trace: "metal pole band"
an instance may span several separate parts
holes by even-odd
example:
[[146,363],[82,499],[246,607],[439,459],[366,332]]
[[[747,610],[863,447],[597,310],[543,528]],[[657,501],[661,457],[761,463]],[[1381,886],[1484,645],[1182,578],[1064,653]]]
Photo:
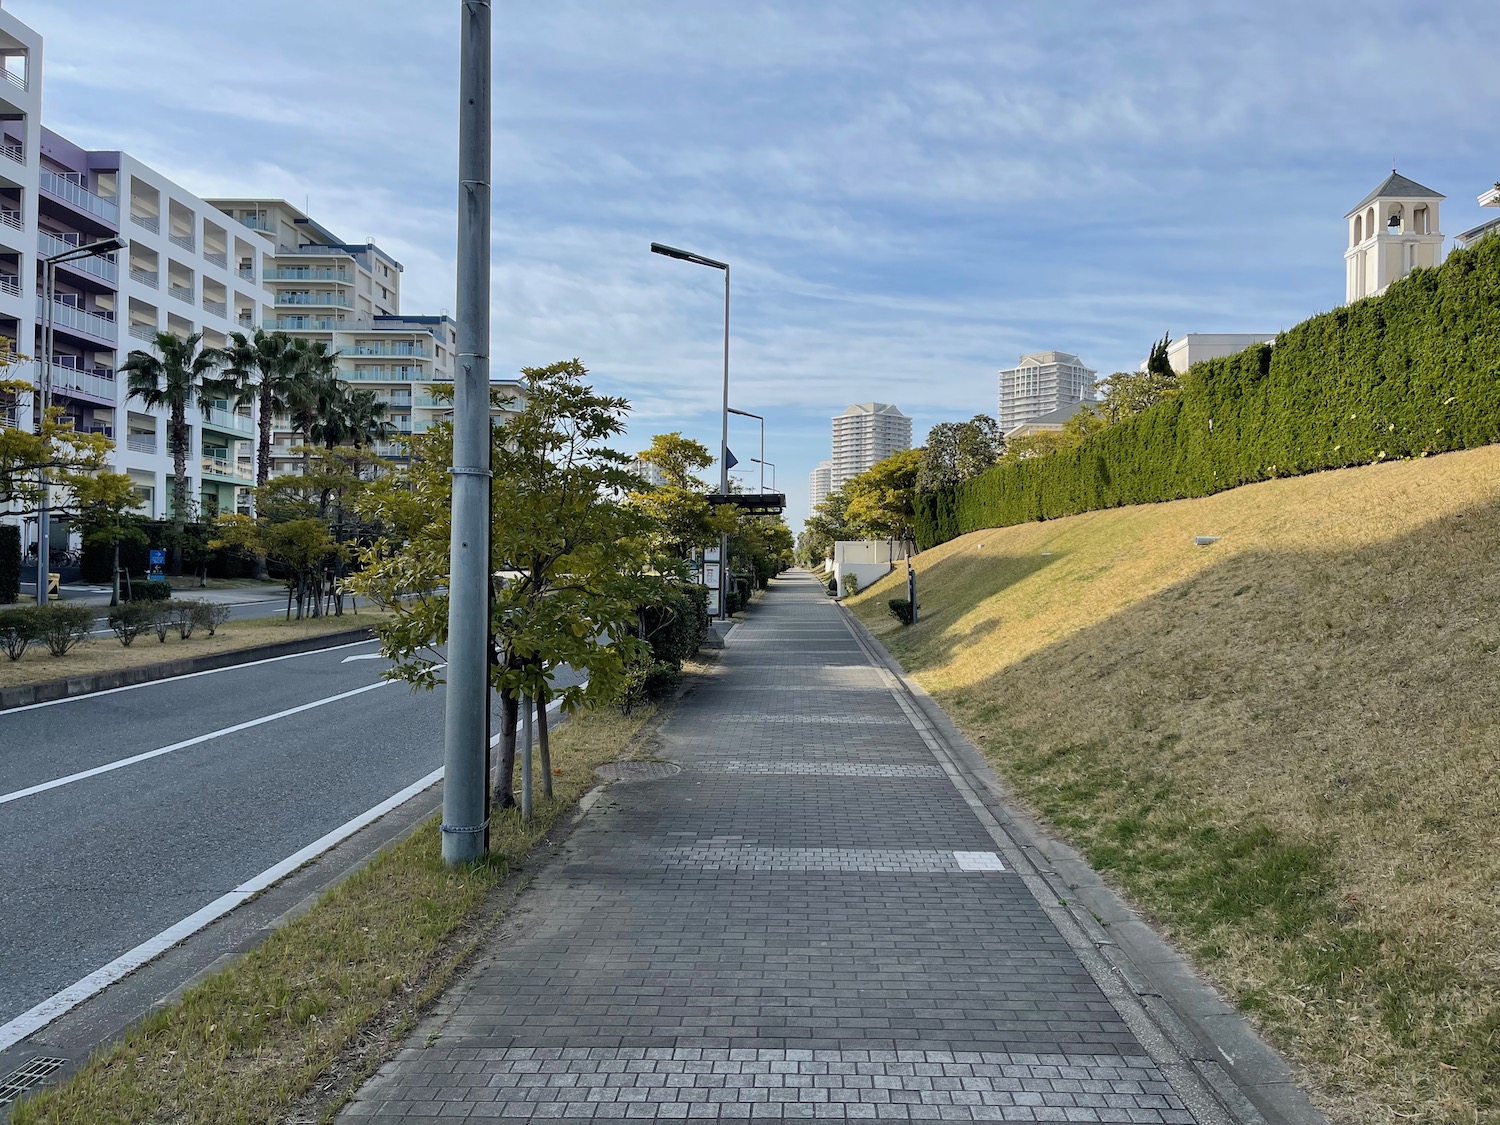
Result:
[[449,475],[475,476],[489,478],[493,478],[493,470],[471,467],[455,467],[448,468]]
[[440,832],[444,834],[471,834],[484,832],[490,826],[490,820],[488,817],[481,825],[462,827],[443,824],[440,827]]

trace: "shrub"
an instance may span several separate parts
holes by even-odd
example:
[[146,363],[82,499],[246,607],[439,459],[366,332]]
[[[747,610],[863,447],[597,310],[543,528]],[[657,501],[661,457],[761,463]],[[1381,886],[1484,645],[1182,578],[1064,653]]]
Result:
[[111,609],[108,618],[108,623],[123,646],[129,647],[135,639],[153,625],[155,608],[152,604],[137,602],[133,603],[127,602]]
[[1417,270],[1377,296],[1310,318],[1279,335],[1274,347],[1259,345],[1232,356],[1197,363],[1181,378],[1180,393],[1063,451],[999,465],[957,486],[917,495],[917,540],[924,549],[970,531],[1126,505],[1208,495],[1255,481],[1481,446],[1500,441],[1500,396],[1494,392],[1500,363],[1500,239],[1487,239],[1453,254],[1438,268]]
[[32,611],[38,624],[39,637],[54,657],[62,657],[77,645],[87,639],[93,627],[94,616],[92,607],[73,603],[62,603],[37,607]]
[[0,524],[0,604],[11,604],[18,600],[22,563],[21,534],[18,526],[7,524]]
[[174,623],[177,609],[172,601],[157,601],[150,604],[150,622],[155,631],[160,643],[165,643],[168,632]]
[[32,641],[39,639],[39,624],[36,619],[36,607],[22,607],[8,610],[0,610],[0,647],[12,661],[19,661]]
[[860,591],[860,583],[857,575],[853,572],[847,572],[843,577],[843,583],[846,596],[852,596],[857,595]]
[[169,610],[169,621],[176,629],[181,640],[190,639],[199,620],[205,603],[198,599],[177,599],[163,603]]
[[121,600],[144,602],[158,602],[168,600],[172,592],[170,584],[162,580],[134,580],[121,588]]
[[208,636],[215,636],[218,627],[227,621],[231,614],[230,606],[199,600],[194,603],[193,614],[194,625],[205,629]]
[[912,604],[907,598],[890,599],[887,604],[890,614],[897,619],[903,625],[912,625]]
[[695,583],[689,584],[662,578],[655,585],[653,599],[640,609],[640,618],[643,637],[650,646],[654,661],[676,668],[697,652],[708,627],[708,590]]

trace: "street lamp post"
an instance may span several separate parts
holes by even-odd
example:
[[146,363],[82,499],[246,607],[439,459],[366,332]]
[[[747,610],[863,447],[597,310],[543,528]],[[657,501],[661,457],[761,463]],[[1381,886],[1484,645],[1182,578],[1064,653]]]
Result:
[[[729,408],[729,325],[730,303],[730,265],[694,253],[653,242],[650,247],[652,252],[668,257],[722,270],[724,274],[724,321],[722,410],[720,464],[720,494],[727,496],[729,490],[727,441]],[[721,532],[719,574],[719,620],[727,620],[728,534]]]
[[[125,245],[119,236],[79,246],[67,251],[39,259],[43,269],[44,297],[43,338],[35,395],[34,426],[39,437],[43,432],[44,419],[50,404],[51,377],[54,347],[54,311],[56,266],[67,262],[117,251]],[[41,469],[41,495],[38,510],[37,605],[46,605],[49,595],[50,551],[50,500],[47,468],[44,464]]]
[[[731,407],[728,412],[748,418],[756,419],[760,425],[760,450],[761,458],[764,458],[765,446],[765,429],[764,418],[757,414],[736,409]],[[765,490],[764,471],[764,462],[756,458],[751,458],[752,462],[763,465],[760,476],[760,491],[763,495]]]
[[[772,490],[775,491],[776,487],[776,467],[775,463],[758,459],[751,459],[762,466],[762,468],[769,467],[772,471]],[[762,491],[764,491],[763,477],[762,479]]]

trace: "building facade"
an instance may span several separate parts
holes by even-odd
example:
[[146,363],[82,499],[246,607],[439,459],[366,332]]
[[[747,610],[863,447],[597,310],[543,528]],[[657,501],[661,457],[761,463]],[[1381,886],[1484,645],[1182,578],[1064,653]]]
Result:
[[832,453],[829,484],[830,491],[838,490],[850,479],[861,474],[880,461],[898,452],[911,448],[911,419],[893,405],[873,402],[852,405],[832,420]]
[[820,462],[810,475],[809,496],[809,514],[815,514],[823,501],[832,490],[832,461],[825,460]]
[[1444,237],[1439,230],[1439,205],[1446,197],[1394,171],[1346,215],[1348,242],[1346,252],[1346,303],[1381,294],[1393,283],[1418,268],[1434,267],[1442,262]]
[[[1189,333],[1170,341],[1167,350],[1168,362],[1175,373],[1184,373],[1194,364],[1205,360],[1232,355],[1256,344],[1274,342],[1276,334],[1258,333],[1219,333],[1215,334]],[[1143,372],[1147,369],[1148,360],[1142,360],[1138,369]]]
[[998,421],[1001,434],[1008,434],[1022,424],[1070,404],[1095,401],[1095,371],[1086,367],[1076,355],[1055,350],[1023,354],[1014,368],[1000,370],[998,374]]
[[[1456,236],[1455,241],[1462,248],[1470,247],[1480,240],[1500,230],[1500,216],[1487,221]],[[1500,206],[1500,187],[1493,187],[1478,195],[1477,202],[1482,207],[1495,208]]]

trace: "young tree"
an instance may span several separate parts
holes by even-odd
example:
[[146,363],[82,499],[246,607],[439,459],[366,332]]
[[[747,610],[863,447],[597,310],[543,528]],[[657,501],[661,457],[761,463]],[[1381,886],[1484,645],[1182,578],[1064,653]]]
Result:
[[120,596],[120,548],[122,543],[147,544],[148,538],[142,526],[144,520],[134,482],[127,474],[102,472],[95,474],[71,474],[67,482],[74,499],[75,510],[85,546],[110,548],[112,555],[112,593],[110,606],[118,605]]
[[828,494],[804,525],[805,550],[804,561],[808,566],[814,566],[831,557],[835,542],[852,540],[858,537],[848,517],[849,498],[841,488]]
[[958,484],[991,467],[997,460],[1003,443],[996,419],[988,414],[980,414],[963,423],[941,423],[931,428],[926,439],[918,472],[917,485],[919,491],[933,491]]
[[734,513],[730,511],[715,512],[709,503],[707,488],[696,474],[714,463],[713,457],[701,443],[674,432],[653,436],[650,448],[639,454],[639,460],[657,467],[663,482],[653,488],[637,478],[625,501],[644,517],[648,549],[664,568],[669,560],[688,558],[694,548],[708,545],[733,529]]
[[[228,357],[219,349],[201,347],[201,332],[182,339],[170,332],[158,332],[154,344],[155,354],[138,349],[131,352],[120,369],[128,378],[128,399],[139,399],[148,409],[167,408],[169,419],[169,447],[173,460],[173,534],[180,542],[187,520],[189,504],[186,462],[190,444],[186,416],[188,409],[234,392],[233,385],[218,377]],[[173,550],[175,573],[181,570],[181,545]]]
[[[546,698],[551,669],[563,664],[588,672],[588,687],[561,688],[564,709],[573,710],[587,698],[612,699],[629,661],[645,649],[634,633],[642,578],[641,516],[612,499],[640,485],[626,457],[603,444],[623,431],[628,404],[624,399],[598,395],[585,381],[588,372],[578,360],[522,370],[521,406],[493,431],[492,567],[506,578],[494,595],[492,625],[500,655],[490,679],[503,698],[502,753],[495,799],[502,808],[514,807],[515,719],[520,697]],[[413,437],[411,462],[404,470],[374,483],[360,504],[363,514],[389,530],[361,553],[365,568],[354,582],[360,590],[394,609],[394,620],[381,627],[382,651],[396,663],[391,674],[426,687],[438,683],[436,649],[447,640],[447,598],[431,591],[447,582],[451,485],[451,423]]]
[[1098,384],[1103,394],[1097,412],[1106,425],[1113,425],[1132,417],[1158,402],[1177,394],[1180,388],[1180,379],[1168,360],[1169,335],[1165,335],[1152,346],[1145,371],[1131,372],[1116,372]]
[[922,449],[903,450],[877,463],[868,470],[845,483],[844,490],[848,497],[847,517],[850,523],[866,537],[907,541],[915,539],[915,506],[916,482],[922,458]]

